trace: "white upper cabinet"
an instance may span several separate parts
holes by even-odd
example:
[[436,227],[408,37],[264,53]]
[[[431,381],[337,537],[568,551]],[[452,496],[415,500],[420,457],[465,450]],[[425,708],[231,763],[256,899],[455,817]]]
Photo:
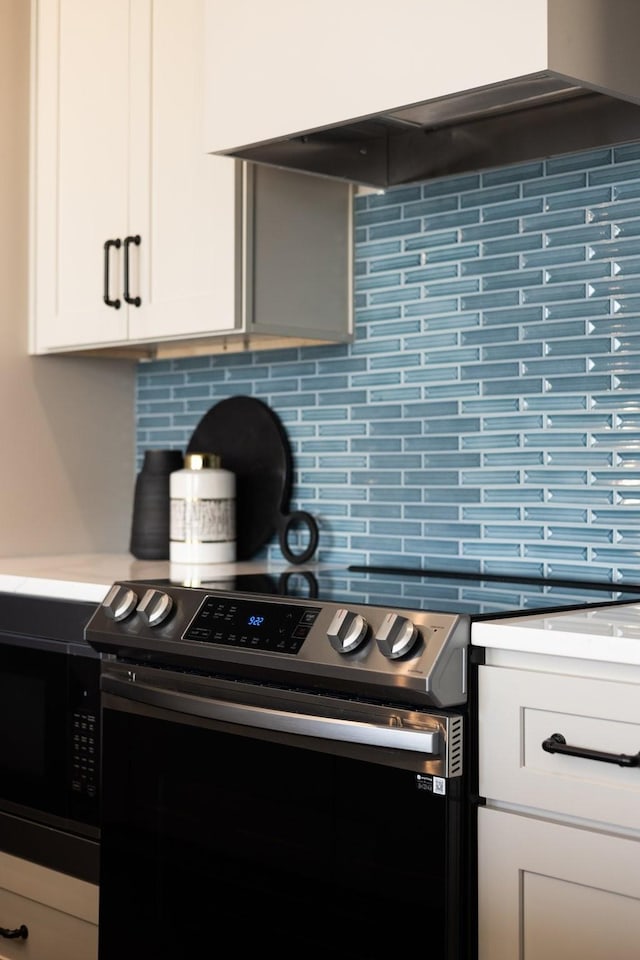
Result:
[[206,149],[224,153],[239,147],[323,127],[540,71],[547,67],[547,0],[445,0],[404,0],[388,5],[362,0],[327,0],[303,3],[292,0],[270,0],[269,4],[250,0],[206,0]]
[[148,357],[282,344],[282,339],[316,342],[348,340],[351,336],[351,241],[352,192],[345,186],[273,170],[258,174],[247,164],[205,153],[202,127],[204,88],[204,0],[33,0],[33,103],[31,287],[31,353],[104,350]]

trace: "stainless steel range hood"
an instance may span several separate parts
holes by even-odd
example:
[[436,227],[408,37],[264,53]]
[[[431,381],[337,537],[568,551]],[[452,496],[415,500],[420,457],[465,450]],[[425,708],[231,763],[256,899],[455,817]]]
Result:
[[504,82],[413,103],[317,129],[298,131],[289,136],[232,150],[232,154],[244,159],[380,187],[413,182],[466,171],[485,169],[559,154],[640,139],[640,0],[547,0],[547,69],[530,75],[505,78]]

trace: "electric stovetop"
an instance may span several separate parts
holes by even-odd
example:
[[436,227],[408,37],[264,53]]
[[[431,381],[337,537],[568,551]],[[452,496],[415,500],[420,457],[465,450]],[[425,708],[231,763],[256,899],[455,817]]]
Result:
[[[198,582],[198,588],[217,592],[274,595],[293,598],[306,598],[342,604],[358,604],[463,614],[473,619],[487,619],[539,611],[558,611],[597,605],[640,602],[640,585],[618,585],[567,580],[549,580],[482,574],[458,574],[437,570],[350,566],[342,568],[307,570],[287,570],[281,573],[243,574]],[[194,585],[176,578],[172,570],[173,579],[152,582],[154,586],[173,584],[186,586]]]

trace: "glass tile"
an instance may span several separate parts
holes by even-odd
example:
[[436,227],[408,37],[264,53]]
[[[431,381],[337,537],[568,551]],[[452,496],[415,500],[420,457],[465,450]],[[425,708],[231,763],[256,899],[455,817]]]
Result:
[[482,189],[468,192],[460,198],[461,208],[474,206],[485,207],[490,204],[501,203],[513,200],[519,199],[520,195],[520,185],[516,183],[503,184],[490,187],[485,184]]
[[527,506],[525,510],[525,518],[531,520],[547,523],[555,522],[558,523],[585,523],[588,519],[588,511],[577,508],[561,508],[550,506],[541,507],[531,506]]
[[465,506],[462,511],[463,518],[467,520],[476,520],[481,522],[496,521],[507,521],[518,522],[522,519],[519,507],[499,507],[475,506],[471,507]]
[[613,198],[617,201],[621,201],[639,197],[640,195],[640,180],[633,180],[624,184],[616,184],[613,188]]
[[602,262],[591,261],[585,264],[556,267],[548,267],[545,271],[545,282],[551,284],[568,283],[581,280],[592,280],[597,278],[608,277],[612,275],[612,265],[608,261]]
[[518,378],[511,380],[502,380],[483,383],[483,392],[485,396],[512,395],[516,395],[521,397],[525,394],[536,394],[542,392],[543,383],[541,379],[529,378],[526,382],[526,390],[522,379]]
[[537,250],[542,247],[542,236],[539,234],[525,234],[527,235],[512,236],[484,241],[482,245],[482,254],[486,256],[497,256],[502,254],[517,253],[525,253]]
[[524,523],[520,523],[516,525],[497,525],[487,524],[484,528],[484,536],[493,539],[509,540],[516,539],[520,542],[537,539],[543,539],[545,534],[544,527]]
[[590,368],[586,358],[582,357],[576,357],[572,358],[564,357],[558,359],[548,358],[527,360],[522,363],[522,374],[526,376],[538,376],[551,377],[556,374],[560,375],[583,374]]
[[[489,555],[506,559],[520,557],[520,547],[510,543],[492,544],[483,539],[480,543],[463,543],[462,548],[465,556],[476,556],[485,560]],[[509,567],[506,571],[502,568],[501,572],[513,575],[513,567]]]
[[422,267],[416,270],[407,270],[404,277],[405,283],[420,283],[438,279],[458,277],[458,265],[453,263],[442,263]]
[[[482,421],[482,428],[485,433],[498,430],[504,430],[508,429],[520,431],[529,430],[542,427],[543,423],[543,417],[525,414],[519,416],[497,417],[485,417]],[[517,435],[514,434],[514,442],[517,442]]]
[[525,289],[522,295],[525,303],[544,303],[555,300],[584,300],[586,293],[586,284],[559,284],[552,289],[547,286]]
[[421,262],[421,256],[416,253],[406,253],[406,254],[384,257],[380,257],[374,260],[364,261],[357,261],[357,265],[364,266],[368,266],[369,272],[373,274],[393,270],[403,270],[418,266]]
[[463,380],[475,379],[478,380],[492,380],[496,378],[506,378],[518,376],[519,372],[519,363],[481,363],[483,364],[463,365],[460,369],[460,375]]
[[484,432],[473,435],[463,435],[460,439],[460,444],[463,450],[478,450],[484,452],[490,449],[495,449],[501,447],[513,448],[518,449],[519,441],[519,434],[489,434]]
[[365,209],[360,212],[358,218],[358,223],[359,227],[368,227],[375,224],[394,222],[399,220],[402,216],[402,209],[400,205],[395,205],[376,209]]
[[370,226],[367,228],[369,240],[378,240],[396,237],[402,237],[408,234],[418,234],[422,232],[422,224],[420,220],[415,220],[411,221],[394,221],[380,225]]
[[583,543],[587,545],[594,543],[612,543],[613,539],[613,530],[602,530],[592,525],[588,527],[572,527],[554,526],[550,523],[547,529],[547,535],[550,540],[568,540],[572,543]]
[[[561,503],[566,502],[573,503],[580,502],[581,504],[588,505],[607,503],[613,502],[613,495],[610,490],[590,488],[577,490],[571,489],[554,488],[550,486],[548,492],[549,501],[552,503]],[[554,478],[550,478],[552,483]]]
[[570,392],[575,393],[606,390],[609,385],[610,381],[606,376],[592,376],[588,375],[584,377],[577,376],[571,377],[550,377],[547,382],[546,389],[551,392]]
[[480,176],[474,173],[447,177],[425,182],[422,188],[424,197],[434,196],[451,193],[460,193],[477,188],[480,182]]
[[521,467],[541,464],[545,461],[542,451],[524,451],[517,448],[505,453],[500,453],[486,452],[483,457],[483,465],[487,467],[512,466],[517,466]]
[[576,546],[565,546],[546,544],[524,544],[524,556],[529,557],[543,558],[550,561],[559,559],[572,560],[586,560],[588,556],[587,548]]
[[610,165],[605,165],[598,169],[589,171],[589,184],[595,184],[613,182],[619,182],[625,180],[640,178],[640,163],[636,160],[629,160],[626,162],[620,162]]
[[482,181],[483,185],[490,187],[497,184],[507,183],[515,181],[520,182],[541,177],[544,173],[544,167],[543,163],[538,161],[505,167],[501,167],[497,169],[484,172],[482,175]]
[[557,470],[551,471],[542,471],[528,470],[525,474],[525,482],[543,485],[557,484],[586,485],[588,482],[588,475],[586,471],[576,469],[563,471]]
[[545,341],[545,348],[547,356],[553,357],[566,356],[575,356],[586,353],[585,348],[587,348],[589,357],[599,353],[606,353],[610,350],[611,344],[610,338],[589,336],[588,341],[583,337],[579,339],[559,340],[550,339]]
[[405,205],[403,213],[407,217],[412,218],[419,217],[458,210],[460,206],[457,195],[444,195],[437,197],[428,197]]
[[522,263],[525,268],[535,267],[554,266],[573,262],[576,263],[583,263],[587,258],[587,248],[583,245],[565,246],[566,247],[536,250],[522,255]]
[[484,207],[482,211],[482,219],[485,223],[498,220],[502,220],[515,217],[520,218],[528,217],[539,212],[543,209],[543,202],[541,198],[522,198],[510,202],[500,203]]
[[355,281],[355,287],[356,291],[368,291],[387,287],[398,288],[402,281],[401,274],[397,272],[386,274],[368,274],[364,276],[357,277]]
[[477,223],[479,219],[479,214],[476,209],[466,210],[459,209],[449,213],[435,214],[424,216],[422,224],[424,231],[429,232],[432,230],[441,230],[453,227],[458,228],[472,224]]
[[506,221],[502,220],[498,222],[486,222],[476,225],[463,227],[461,231],[461,237],[463,241],[485,241],[490,238],[503,238],[510,235],[517,236],[520,232],[520,221],[516,219]]
[[606,204],[592,207],[587,210],[587,222],[596,224],[605,222],[618,221],[624,219],[638,217],[638,206],[636,200],[631,200],[624,202],[618,201],[614,201],[610,204]]
[[413,236],[409,235],[403,242],[403,249],[407,251],[419,250],[420,251],[426,251],[431,255],[432,248],[441,248],[452,244],[456,244],[458,240],[458,231],[454,229],[439,231],[432,231],[427,234],[421,234],[418,236]]
[[550,158],[546,162],[546,169],[549,174],[555,174],[571,170],[582,170],[593,167],[598,167],[610,164],[612,161],[612,152],[609,147]]
[[461,299],[460,305],[463,310],[488,310],[495,309],[499,307],[513,307],[519,304],[519,295],[517,291],[500,291],[493,293],[493,292],[464,296]]
[[482,284],[483,291],[490,291],[504,289],[538,286],[542,284],[544,275],[542,271],[521,271],[517,273],[511,273],[488,276],[483,277]]
[[613,195],[613,190],[609,185],[604,187],[591,187],[584,190],[578,190],[566,193],[561,193],[547,197],[546,204],[547,210],[552,211],[571,208],[583,208],[586,206],[593,206],[598,204],[610,202]]
[[522,191],[524,197],[544,196],[557,193],[566,193],[584,188],[587,182],[587,177],[584,171],[580,170],[575,172],[566,172],[533,179],[529,182],[523,184]]
[[538,502],[544,501],[544,494],[541,489],[527,488],[517,484],[509,489],[494,489],[488,488],[483,491],[483,501],[487,503],[506,503],[515,502],[519,504]]
[[443,504],[431,505],[415,505],[411,504],[407,506],[406,515],[408,518],[421,519],[438,519],[445,520],[447,519],[454,520],[458,518],[459,512],[458,507],[453,505],[449,506],[444,506]]

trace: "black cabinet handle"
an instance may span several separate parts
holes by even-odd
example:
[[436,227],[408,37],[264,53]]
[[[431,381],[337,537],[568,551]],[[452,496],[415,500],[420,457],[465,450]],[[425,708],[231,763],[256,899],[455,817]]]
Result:
[[0,927],[0,936],[9,939],[22,939],[26,940],[28,937],[28,930],[27,926],[23,924],[19,928],[13,929],[4,928]]
[[119,239],[105,241],[104,246],[104,289],[103,298],[106,305],[115,309],[119,309],[121,305],[120,299],[111,300],[109,296],[109,290],[110,282],[109,277],[110,255],[110,248],[114,247],[119,250],[122,241]]
[[564,736],[559,733],[555,733],[541,743],[542,749],[549,753],[555,753],[619,765],[623,767],[640,767],[640,752],[635,755],[617,754],[594,750],[568,745]]
[[126,237],[124,241],[124,300],[129,304],[139,307],[141,304],[141,299],[139,296],[135,297],[130,297],[129,284],[129,248],[132,243],[139,247],[142,238],[138,235]]

